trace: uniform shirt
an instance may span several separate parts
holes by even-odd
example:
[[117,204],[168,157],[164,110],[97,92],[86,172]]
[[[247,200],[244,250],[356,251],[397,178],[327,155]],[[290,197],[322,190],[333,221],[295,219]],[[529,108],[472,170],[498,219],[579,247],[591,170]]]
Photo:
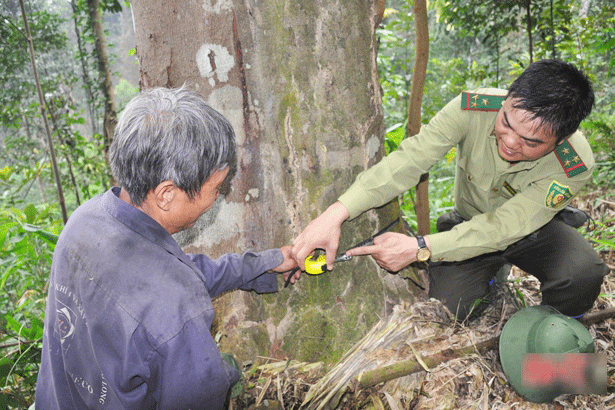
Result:
[[496,99],[500,104],[508,92],[496,89],[482,89],[473,94],[463,93],[448,104],[415,136],[405,139],[396,150],[370,169],[359,174],[355,182],[339,199],[347,208],[352,219],[364,211],[382,205],[417,184],[421,174],[425,173],[452,148],[456,147],[455,207],[467,222],[457,225],[450,231],[429,235],[433,261],[459,261],[490,252],[500,251],[549,222],[591,178],[594,162],[592,151],[587,141],[579,131],[574,134],[554,151],[535,161],[520,162],[513,165],[499,157],[494,129],[498,108],[488,111],[462,109],[462,104],[477,95],[479,103],[488,102],[486,94],[502,96]]
[[276,274],[260,274],[283,263],[284,256],[276,249],[259,253],[229,254],[214,261],[203,255],[186,255],[161,225],[144,213],[119,199],[119,187],[113,189],[89,201],[74,212],[60,236],[54,254],[46,312],[42,359],[36,391],[36,408],[41,410],[104,409],[217,409],[222,407],[230,384],[239,379],[239,374],[224,363],[210,331],[214,315],[211,297],[235,288],[265,292],[278,291]]

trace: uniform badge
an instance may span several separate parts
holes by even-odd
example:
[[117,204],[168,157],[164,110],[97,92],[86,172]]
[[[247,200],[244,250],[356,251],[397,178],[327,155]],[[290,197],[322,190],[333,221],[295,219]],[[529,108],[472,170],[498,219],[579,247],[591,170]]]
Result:
[[572,146],[568,140],[564,140],[555,150],[555,154],[559,161],[562,167],[566,174],[569,178],[579,174],[587,170],[586,166]]
[[468,92],[462,92],[461,107],[462,110],[487,111],[496,112],[500,110],[507,96],[472,93]]
[[566,201],[572,198],[574,195],[569,186],[564,185],[554,180],[549,187],[545,200],[545,204],[547,207],[556,208],[562,205]]

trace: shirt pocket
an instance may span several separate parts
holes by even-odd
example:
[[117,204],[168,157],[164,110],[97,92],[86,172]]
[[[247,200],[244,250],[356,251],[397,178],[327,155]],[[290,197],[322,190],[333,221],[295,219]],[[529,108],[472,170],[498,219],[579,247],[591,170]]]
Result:
[[468,157],[464,157],[459,160],[458,165],[458,171],[460,172],[461,180],[459,181],[469,186],[473,190],[477,190],[483,192],[487,192],[491,189],[491,185],[493,182],[495,170],[489,168],[491,167],[485,167],[485,164]]
[[458,159],[456,180],[457,188],[456,202],[461,210],[465,210],[468,214],[485,213],[489,208],[488,204],[494,193],[491,189],[492,176],[491,179],[486,171],[480,164],[465,157]]

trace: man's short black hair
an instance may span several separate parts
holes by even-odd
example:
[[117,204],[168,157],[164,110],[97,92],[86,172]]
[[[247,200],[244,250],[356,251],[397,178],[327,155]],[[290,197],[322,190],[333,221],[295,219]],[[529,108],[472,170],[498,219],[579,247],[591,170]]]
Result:
[[541,126],[554,134],[559,142],[576,132],[582,120],[590,114],[594,104],[594,94],[591,83],[586,76],[573,65],[559,60],[545,59],[533,63],[513,82],[508,91],[508,96],[515,99],[512,107],[525,110],[532,114],[532,119],[537,118],[541,119]]

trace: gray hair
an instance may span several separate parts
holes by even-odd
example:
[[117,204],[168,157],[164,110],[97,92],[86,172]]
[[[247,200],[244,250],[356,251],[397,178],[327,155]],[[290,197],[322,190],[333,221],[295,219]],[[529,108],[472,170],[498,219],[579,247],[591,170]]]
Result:
[[150,191],[157,187],[163,181],[170,180],[192,199],[199,193],[203,185],[214,172],[234,164],[236,147],[234,131],[228,120],[204,102],[202,98],[182,87],[177,89],[155,88],[141,93],[130,101],[122,113],[117,124],[109,158],[112,172],[119,185],[128,192],[133,204],[141,205]]

